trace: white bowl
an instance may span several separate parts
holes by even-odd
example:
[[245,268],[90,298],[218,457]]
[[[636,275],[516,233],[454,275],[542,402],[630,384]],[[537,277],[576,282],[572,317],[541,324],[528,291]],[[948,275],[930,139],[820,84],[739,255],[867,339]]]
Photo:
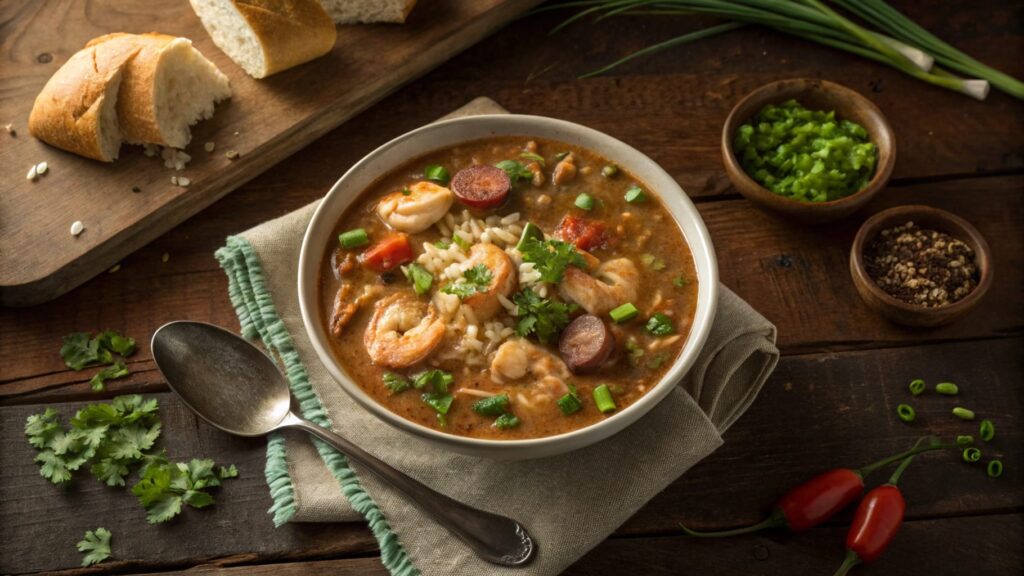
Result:
[[[537,116],[500,114],[472,116],[434,123],[400,136],[373,151],[347,171],[330,190],[315,212],[304,236],[298,269],[298,292],[303,320],[309,337],[320,359],[332,376],[352,398],[383,421],[441,447],[472,456],[500,459],[527,459],[561,454],[593,444],[611,436],[638,420],[671,392],[693,364],[707,337],[714,317],[718,296],[718,270],[712,243],[701,217],[691,201],[671,176],[645,155],[626,144],[601,132],[570,122]],[[408,161],[436,150],[494,136],[527,136],[561,141],[592,150],[632,173],[658,195],[681,229],[693,255],[699,284],[695,315],[690,334],[680,354],[660,382],[630,406],[595,424],[556,436],[519,440],[492,440],[463,437],[441,432],[404,419],[376,401],[358,386],[332,354],[323,322],[318,289],[319,270],[326,248],[334,245],[333,228],[350,204],[380,177]]]

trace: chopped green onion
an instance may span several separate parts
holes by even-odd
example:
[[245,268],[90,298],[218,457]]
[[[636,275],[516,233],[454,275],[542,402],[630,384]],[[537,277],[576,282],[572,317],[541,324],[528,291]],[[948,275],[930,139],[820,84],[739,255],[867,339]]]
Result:
[[945,395],[957,395],[959,390],[957,384],[946,382],[936,384],[935,389],[937,393]]
[[995,430],[994,425],[992,421],[987,419],[981,421],[979,434],[982,440],[986,442],[990,441],[994,438]]
[[570,392],[559,399],[556,403],[564,415],[570,415],[582,409],[583,406],[576,387],[570,383],[568,385]]
[[544,239],[544,234],[541,228],[533,223],[527,222],[523,228],[520,239],[516,246],[516,249],[522,251],[527,244],[529,240],[533,239],[542,242]]
[[919,395],[924,392],[926,388],[926,382],[922,379],[916,379],[911,382],[909,386],[911,393],[915,396]]
[[662,313],[655,313],[648,321],[645,326],[645,329],[651,334],[657,336],[667,336],[675,333],[675,329],[673,325],[670,317]]
[[965,462],[972,463],[979,461],[982,455],[980,449],[973,447],[968,447],[963,450],[962,457]]
[[369,239],[366,230],[362,228],[357,228],[341,233],[338,238],[340,245],[346,249],[352,249],[361,247],[369,243]]
[[602,384],[593,389],[593,395],[596,406],[601,413],[607,413],[616,410],[616,405],[614,401],[610,390],[607,384]]
[[437,165],[428,165],[424,170],[424,177],[429,180],[439,183],[443,185],[447,185],[450,179],[449,173],[443,166]]
[[520,423],[520,419],[511,413],[503,413],[493,423],[493,427],[504,430],[517,427]]
[[453,232],[452,241],[462,250],[468,252],[471,247],[471,243],[467,240],[461,237],[457,232]]
[[956,444],[959,446],[969,446],[973,444],[974,440],[973,436],[969,435],[958,435],[956,438]]
[[601,173],[604,177],[609,178],[615,176],[619,172],[619,168],[614,164],[609,164],[602,167]]
[[447,414],[454,399],[452,395],[443,393],[427,392],[422,395],[421,398],[424,402],[430,406],[439,414]]
[[897,407],[897,412],[900,419],[905,422],[911,422],[915,419],[916,415],[915,411],[910,405],[904,404],[899,404]]
[[583,210],[590,211],[595,207],[595,199],[590,195],[586,193],[582,193],[577,196],[574,203],[577,207]]
[[431,287],[434,279],[431,273],[418,264],[413,263],[406,266],[402,266],[401,270],[406,277],[413,285],[414,290],[417,295],[422,295],[427,293]]
[[530,152],[524,152],[520,154],[520,157],[537,162],[542,168],[546,166],[546,162],[544,158],[538,154]]
[[510,402],[507,394],[501,394],[481,399],[473,404],[472,409],[479,414],[487,416],[499,416],[507,411]]
[[975,413],[971,410],[965,408],[959,407],[953,407],[952,413],[959,418],[965,420],[975,420]]
[[991,460],[988,464],[986,468],[986,472],[989,477],[993,478],[997,478],[1002,475],[1003,471],[1003,463],[999,460]]
[[448,388],[454,381],[454,377],[450,373],[437,369],[434,369],[425,371],[413,376],[413,386],[417,389],[423,389],[428,385],[436,392],[443,394],[448,393]]
[[625,193],[624,198],[627,203],[641,203],[647,201],[647,196],[639,186],[633,185]]
[[384,385],[387,387],[391,394],[397,394],[409,389],[412,385],[408,378],[396,373],[386,372],[382,377]]
[[639,314],[639,311],[632,303],[628,302],[613,309],[609,312],[610,317],[617,323],[622,323],[632,319]]

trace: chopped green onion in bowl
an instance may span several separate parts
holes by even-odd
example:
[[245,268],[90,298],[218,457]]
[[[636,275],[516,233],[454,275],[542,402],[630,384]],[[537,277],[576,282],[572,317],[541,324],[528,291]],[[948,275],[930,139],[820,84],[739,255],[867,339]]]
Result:
[[837,200],[853,194],[864,188],[874,176],[878,160],[878,147],[871,141],[864,127],[854,122],[836,118],[835,112],[808,110],[794,99],[777,105],[767,105],[752,119],[738,128],[733,141],[734,152],[745,173],[765,188],[783,197],[806,202],[823,202]]

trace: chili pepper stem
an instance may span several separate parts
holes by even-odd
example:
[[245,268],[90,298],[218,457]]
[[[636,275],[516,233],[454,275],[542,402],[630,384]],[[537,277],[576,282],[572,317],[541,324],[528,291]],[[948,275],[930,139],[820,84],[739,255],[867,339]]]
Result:
[[896,486],[898,483],[902,475],[914,458],[914,454],[904,459],[890,477],[887,483],[889,485]]
[[762,521],[750,526],[743,527],[730,530],[711,532],[700,532],[692,530],[681,524],[679,525],[685,534],[692,537],[711,538],[730,537],[754,532],[770,528],[782,527],[786,526],[787,522],[781,510],[776,508],[771,515]]
[[847,550],[846,556],[843,562],[833,576],[845,576],[854,567],[861,563],[859,556],[851,550]]
[[[878,469],[911,456],[925,452],[937,450],[950,447],[941,443],[933,436],[927,436],[920,439],[911,449],[865,466],[856,471],[862,478],[865,478]],[[927,445],[922,446],[921,443],[927,441]]]

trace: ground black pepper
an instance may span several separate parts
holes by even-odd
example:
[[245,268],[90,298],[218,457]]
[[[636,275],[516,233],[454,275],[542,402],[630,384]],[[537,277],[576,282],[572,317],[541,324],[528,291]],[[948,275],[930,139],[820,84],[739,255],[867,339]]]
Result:
[[911,221],[903,225],[884,230],[872,241],[865,251],[865,266],[869,275],[885,292],[902,301],[925,307],[937,307],[951,304],[965,297],[977,286],[978,273],[974,251],[966,243],[943,232],[920,228]]

